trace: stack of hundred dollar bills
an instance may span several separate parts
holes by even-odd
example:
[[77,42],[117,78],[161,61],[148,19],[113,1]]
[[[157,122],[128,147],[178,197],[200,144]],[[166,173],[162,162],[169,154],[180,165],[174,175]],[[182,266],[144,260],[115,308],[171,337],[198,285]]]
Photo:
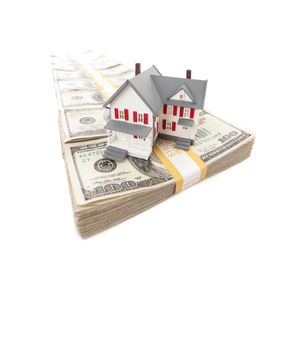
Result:
[[[175,194],[176,182],[157,155],[153,153],[147,161],[131,157],[122,162],[115,162],[104,158],[103,153],[107,145],[109,133],[104,127],[109,117],[109,112],[103,106],[104,102],[128,79],[134,76],[134,71],[128,67],[114,60],[95,52],[88,52],[75,56],[51,56],[54,80],[59,108],[59,125],[63,155],[65,162],[72,202],[75,222],[78,230],[82,237],[86,237],[102,231],[131,217],[157,204]],[[191,148],[207,165],[206,177],[211,176],[236,164],[249,157],[255,139],[252,134],[230,124],[205,111],[200,111],[199,126],[195,142]]]

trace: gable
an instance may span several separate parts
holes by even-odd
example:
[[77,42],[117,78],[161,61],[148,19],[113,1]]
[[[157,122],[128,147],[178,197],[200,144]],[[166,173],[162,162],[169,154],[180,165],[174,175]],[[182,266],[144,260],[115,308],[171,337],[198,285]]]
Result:
[[151,77],[153,75],[160,76],[160,72],[155,68],[157,67],[153,66],[148,69],[137,75],[128,81],[135,90],[144,101],[153,113],[157,113],[160,108],[162,104],[162,100],[155,86]]
[[184,89],[183,88],[181,89],[175,94],[169,99],[171,100],[177,100],[181,101],[194,102]]
[[178,78],[163,76],[152,75],[152,79],[164,104],[172,98],[183,88],[187,94],[193,102],[190,102],[186,100],[174,100],[179,103],[192,104],[193,108],[203,109],[206,91],[207,84],[207,80],[200,80],[192,79]]
[[151,77],[153,75],[160,75],[159,71],[153,66],[152,67],[130,79],[125,82],[109,99],[105,102],[103,106],[106,107],[112,103],[120,94],[121,96],[123,91],[129,88],[134,90],[134,91],[143,101],[146,106],[149,107],[152,113],[157,113],[162,105],[162,100],[155,86]]
[[125,109],[129,109],[143,112],[144,113],[148,113],[152,114],[150,109],[140,96],[136,92],[130,84],[126,84],[126,85],[110,103],[111,108]]

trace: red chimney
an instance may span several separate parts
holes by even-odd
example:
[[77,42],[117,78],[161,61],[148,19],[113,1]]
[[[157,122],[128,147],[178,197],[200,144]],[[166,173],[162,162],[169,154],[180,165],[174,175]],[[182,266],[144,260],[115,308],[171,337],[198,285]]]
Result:
[[135,66],[135,76],[141,73],[141,64],[140,63],[136,63]]
[[191,70],[187,70],[186,73],[186,77],[187,79],[191,79]]

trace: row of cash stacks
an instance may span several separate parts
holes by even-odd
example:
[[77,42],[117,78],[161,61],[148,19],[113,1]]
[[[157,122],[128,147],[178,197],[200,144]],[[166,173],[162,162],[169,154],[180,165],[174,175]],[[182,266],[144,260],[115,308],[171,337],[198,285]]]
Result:
[[203,110],[199,111],[197,132],[193,143],[188,151],[180,150],[176,151],[175,142],[170,140],[162,140],[156,144],[148,160],[129,156],[124,161],[116,161],[105,156],[108,145],[108,139],[113,137],[112,131],[105,129],[105,125],[111,120],[109,110],[103,106],[119,87],[134,76],[134,70],[102,54],[95,52],[88,52],[77,56],[52,56],[52,66],[59,112],[59,125],[63,155],[65,162],[75,221],[78,230],[82,237],[89,237],[131,217],[149,208],[202,179],[215,174],[249,157],[254,141],[255,136]]

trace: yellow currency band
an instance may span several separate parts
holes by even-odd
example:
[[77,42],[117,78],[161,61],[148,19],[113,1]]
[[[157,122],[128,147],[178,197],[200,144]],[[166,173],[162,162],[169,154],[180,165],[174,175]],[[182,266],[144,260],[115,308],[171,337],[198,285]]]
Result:
[[175,180],[176,184],[176,188],[175,192],[178,193],[182,191],[183,185],[183,178],[179,171],[177,169],[173,164],[160,149],[156,144],[154,147],[154,151],[155,153],[162,162],[169,172],[173,177]]
[[186,152],[198,166],[199,167],[201,172],[200,177],[200,181],[204,179],[206,176],[207,170],[207,166],[205,162],[192,150],[191,149]]
[[95,84],[98,89],[102,95],[103,95],[106,100],[108,100],[110,96],[108,95],[101,84],[94,78],[80,61],[78,61],[79,65],[80,65],[81,69],[85,74],[88,79]]
[[[182,169],[180,170],[176,167],[163,151],[158,146],[156,143],[154,146],[154,151],[155,153],[164,165],[169,172],[173,177],[176,183],[176,186],[175,193],[178,193],[182,191],[184,187],[184,178],[182,174]],[[184,155],[190,157],[192,160],[197,166],[197,173],[199,172],[200,173],[199,177],[196,182],[203,180],[206,176],[207,170],[207,166],[205,162],[192,150],[191,149],[187,151],[182,151]]]

